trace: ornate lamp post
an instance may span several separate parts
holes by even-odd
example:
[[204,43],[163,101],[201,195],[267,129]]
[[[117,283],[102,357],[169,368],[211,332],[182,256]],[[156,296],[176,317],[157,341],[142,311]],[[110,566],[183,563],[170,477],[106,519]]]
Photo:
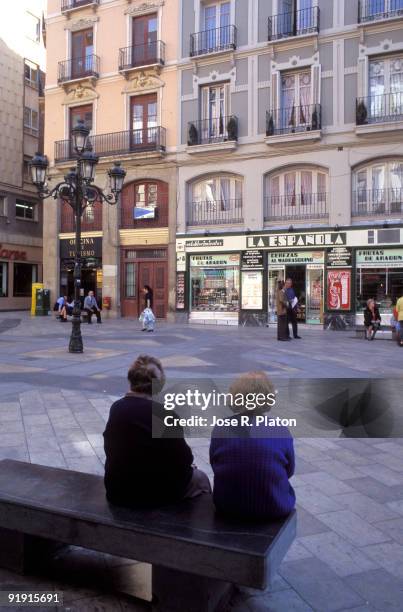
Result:
[[83,343],[81,331],[81,311],[80,298],[81,276],[81,219],[86,207],[94,205],[95,201],[102,201],[112,205],[117,205],[126,173],[119,162],[115,161],[113,166],[108,172],[110,183],[110,193],[104,193],[102,189],[93,184],[95,173],[95,168],[99,160],[93,152],[89,139],[89,130],[85,126],[83,121],[78,121],[77,125],[72,131],[72,144],[77,157],[76,167],[70,169],[63,181],[57,184],[53,189],[49,189],[46,182],[46,174],[48,166],[48,161],[46,156],[36,153],[30,163],[32,180],[36,187],[40,198],[44,199],[50,197],[61,200],[69,204],[73,210],[76,224],[75,241],[74,284],[74,303],[71,335],[69,345],[69,353],[83,353]]

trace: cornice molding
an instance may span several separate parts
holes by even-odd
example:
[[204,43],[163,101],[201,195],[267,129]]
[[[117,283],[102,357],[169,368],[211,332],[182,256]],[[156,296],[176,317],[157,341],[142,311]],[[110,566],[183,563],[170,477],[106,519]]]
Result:
[[143,2],[139,4],[131,4],[124,12],[124,14],[129,15],[134,15],[136,16],[146,14],[153,12],[158,11],[158,9],[164,5],[164,0],[155,0],[148,2]]
[[91,27],[99,20],[99,16],[90,16],[83,18],[67,23],[63,29],[73,31],[79,31],[86,28]]

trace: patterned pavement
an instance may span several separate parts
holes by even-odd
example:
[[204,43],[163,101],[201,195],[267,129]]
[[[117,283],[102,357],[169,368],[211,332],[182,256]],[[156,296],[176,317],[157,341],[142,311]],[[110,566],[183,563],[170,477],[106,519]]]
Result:
[[[84,327],[85,354],[72,356],[66,350],[70,326],[63,326],[50,317],[32,319],[26,314],[0,313],[0,456],[101,474],[103,470],[102,434],[111,402],[126,392],[126,369],[138,353],[150,353],[162,359],[169,380],[176,377],[192,380],[207,376],[229,380],[241,372],[262,369],[277,378],[331,377],[338,378],[377,377],[402,378],[402,350],[391,342],[381,339],[371,343],[352,338],[351,334],[302,329],[303,340],[278,346],[273,329],[179,327],[174,325],[161,325],[154,334],[141,334],[138,323],[125,320],[107,321],[101,326]],[[244,588],[234,597],[230,607],[231,612],[282,612],[401,611],[403,598],[403,439],[351,439],[339,438],[335,437],[296,439],[297,472],[292,481],[298,500],[298,537],[287,555],[271,588],[263,594]],[[144,610],[148,607],[132,595],[149,598],[149,566],[77,549],[68,549],[58,559],[50,573],[22,578],[0,569],[0,589],[13,585],[37,588],[57,588],[65,592],[63,610]],[[211,475],[208,463],[208,440],[190,439],[197,465]]]

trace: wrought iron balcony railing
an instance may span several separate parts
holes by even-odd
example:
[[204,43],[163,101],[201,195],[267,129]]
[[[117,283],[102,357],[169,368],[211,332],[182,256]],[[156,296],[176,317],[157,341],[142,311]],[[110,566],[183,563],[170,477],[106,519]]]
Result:
[[216,52],[236,49],[237,39],[237,28],[233,24],[221,27],[207,30],[191,34],[190,39],[190,55],[191,57],[203,55]]
[[385,123],[397,121],[403,121],[403,92],[399,92],[379,95],[375,95],[362,98],[357,98],[356,111],[356,121],[357,125],[362,125],[378,123]]
[[238,223],[243,223],[243,211],[242,198],[236,199],[222,199],[211,201],[206,201],[188,202],[187,207],[187,225],[191,226],[208,225],[214,225]]
[[266,114],[266,137],[272,136],[314,131],[320,130],[322,122],[321,111],[321,104],[311,104],[309,105],[296,106],[269,111]]
[[221,117],[191,122],[188,125],[188,146],[207,144],[222,143],[228,141],[230,142],[237,141],[238,137],[238,120],[236,116],[232,115],[225,117]]
[[403,213],[403,188],[390,188],[388,189],[356,190],[353,194],[352,216],[376,216],[385,217],[391,214],[399,214]]
[[358,19],[358,23],[366,23],[390,18],[394,17],[403,16],[403,0],[359,0]]
[[268,40],[273,41],[281,39],[313,33],[318,33],[320,26],[320,11],[319,7],[312,7],[296,11],[279,14],[268,18]]
[[[102,231],[102,202],[96,202],[93,206],[87,207],[83,214],[81,223],[82,231]],[[60,231],[63,233],[69,233],[75,231],[75,217],[72,207],[67,203],[62,203],[61,208],[61,222]]]
[[[96,135],[90,137],[92,147],[94,152],[99,156],[107,156],[129,154],[156,152],[164,152],[166,148],[166,131],[164,127],[158,126],[136,130],[132,130]],[[55,141],[55,162],[58,163],[74,158],[75,154],[70,140]]]
[[135,45],[119,49],[119,71],[124,71],[138,67],[154,65],[165,65],[165,43],[159,40],[147,44]]
[[88,78],[89,77],[98,78],[100,70],[99,69],[100,61],[98,55],[93,54],[82,57],[69,59],[58,63],[58,84],[78,79]]
[[329,213],[328,208],[328,202],[329,198],[327,193],[295,193],[290,195],[276,196],[272,195],[265,198],[264,215],[264,221],[294,220],[317,219],[327,218]]
[[89,5],[97,5],[99,4],[99,0],[61,0],[61,13],[66,12],[71,10]]

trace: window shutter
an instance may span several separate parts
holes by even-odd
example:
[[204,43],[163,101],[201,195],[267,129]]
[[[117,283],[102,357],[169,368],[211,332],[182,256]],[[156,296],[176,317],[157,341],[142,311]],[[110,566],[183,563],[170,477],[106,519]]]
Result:
[[321,104],[321,66],[322,65],[318,64],[311,67],[311,86],[312,104]]
[[359,59],[358,64],[358,97],[364,97],[368,96],[369,92],[368,80],[369,68],[368,56],[363,57],[365,58]]
[[277,70],[272,70],[271,78],[270,97],[270,109],[274,112],[280,110],[280,74]]
[[230,96],[230,83],[225,83],[224,88],[224,102],[225,116],[228,117],[231,113],[231,106],[230,101],[231,103]]
[[208,115],[208,109],[209,91],[209,87],[203,87],[201,91],[202,96],[201,99],[201,119],[204,120],[208,120],[209,116]]

